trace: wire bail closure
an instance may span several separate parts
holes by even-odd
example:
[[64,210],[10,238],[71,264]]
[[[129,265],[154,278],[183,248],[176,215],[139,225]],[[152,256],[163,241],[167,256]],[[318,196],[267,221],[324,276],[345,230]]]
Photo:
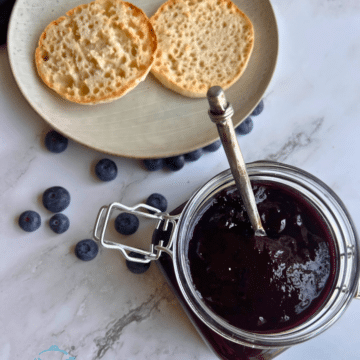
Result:
[[[172,216],[153,207],[146,204],[138,204],[132,207],[127,206],[117,202],[114,202],[109,205],[101,207],[97,216],[93,233],[93,238],[98,241],[106,248],[119,250],[127,260],[140,263],[148,263],[153,260],[158,260],[162,252],[165,252],[172,257],[172,249],[174,235],[176,227],[180,214]],[[150,251],[148,251],[104,239],[111,215],[116,210],[125,211],[141,217],[149,218],[158,221],[155,230],[163,231],[165,233],[169,231],[169,224],[171,227],[170,237],[159,240],[157,245],[151,243]],[[136,258],[129,255],[130,252],[138,253],[144,256],[144,258]],[[153,214],[146,211],[150,210]]]

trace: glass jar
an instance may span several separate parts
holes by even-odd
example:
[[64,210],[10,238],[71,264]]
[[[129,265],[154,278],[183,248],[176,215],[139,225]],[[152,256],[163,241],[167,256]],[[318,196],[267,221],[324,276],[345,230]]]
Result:
[[[336,267],[332,290],[324,302],[314,314],[293,328],[278,332],[264,333],[245,331],[230,324],[211,310],[205,303],[193,285],[188,262],[188,247],[190,238],[189,231],[197,220],[203,209],[216,194],[225,189],[234,186],[234,181],[230,170],[226,170],[213,178],[198,190],[185,204],[168,215],[142,204],[130,208],[118,203],[114,203],[101,209],[95,226],[94,237],[101,242],[104,247],[119,249],[128,260],[143,262],[155,260],[193,323],[204,340],[221,359],[232,360],[271,360],[289,347],[310,339],[326,330],[341,316],[353,298],[360,298],[359,289],[359,269],[360,259],[358,239],[354,225],[344,205],[334,192],[322,182],[310,174],[292,166],[268,161],[260,161],[247,164],[247,170],[251,181],[260,181],[269,182],[291,189],[302,197],[316,212],[327,225],[336,249]],[[111,213],[116,210],[129,211],[141,216],[156,219],[158,223],[154,233],[150,252],[105,240],[106,229]],[[129,255],[133,251],[145,255],[142,260]],[[155,214],[148,214],[149,209],[155,210]]]

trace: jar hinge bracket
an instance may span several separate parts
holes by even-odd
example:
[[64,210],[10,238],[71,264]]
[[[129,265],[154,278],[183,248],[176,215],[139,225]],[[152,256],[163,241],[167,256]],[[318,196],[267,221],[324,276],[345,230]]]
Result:
[[[161,211],[160,210],[145,204],[139,204],[132,207],[129,207],[117,202],[114,202],[109,205],[101,207],[97,216],[93,233],[93,238],[106,248],[119,250],[127,260],[142,263],[147,263],[160,257],[162,252],[165,252],[171,256],[172,256],[172,245],[177,222],[180,216],[180,215],[173,216]],[[105,239],[106,231],[112,214],[115,210],[119,211],[131,213],[139,217],[149,218],[158,221],[155,229],[159,234],[160,239],[157,245],[155,244],[151,244],[150,251],[148,251],[111,241]],[[129,255],[132,252],[145,256],[142,258],[133,257]]]

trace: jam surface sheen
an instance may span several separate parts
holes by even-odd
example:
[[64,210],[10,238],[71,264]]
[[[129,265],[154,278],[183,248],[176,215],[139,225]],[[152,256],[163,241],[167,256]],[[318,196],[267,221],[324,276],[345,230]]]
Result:
[[235,187],[223,190],[214,197],[201,213],[190,230],[191,238],[189,244],[188,255],[190,272],[195,288],[207,306],[214,312],[231,324],[241,329],[260,333],[284,331],[300,324],[313,315],[322,305],[331,291],[335,276],[335,246],[327,226],[314,208],[300,195],[286,187],[270,183],[253,181],[252,185],[262,223],[267,235],[263,237],[255,236],[241,199]]

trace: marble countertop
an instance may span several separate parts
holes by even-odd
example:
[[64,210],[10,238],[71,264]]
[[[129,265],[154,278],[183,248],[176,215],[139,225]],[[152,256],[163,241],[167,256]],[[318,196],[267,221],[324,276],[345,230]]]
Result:
[[[147,359],[152,360],[215,359],[189,321],[155,264],[144,275],[135,275],[129,272],[120,253],[101,248],[99,255],[91,262],[82,262],[74,256],[74,246],[79,240],[91,237],[96,216],[100,206],[116,201],[131,205],[142,202],[153,192],[159,192],[167,197],[170,209],[177,207],[210,178],[228,167],[223,149],[203,156],[199,161],[187,165],[179,172],[147,172],[138,160],[111,157],[119,167],[118,179],[109,183],[100,183],[93,175],[94,164],[105,155],[72,142],[64,153],[53,155],[44,148],[43,137],[50,128],[35,112],[23,97],[12,76],[6,46],[0,49],[0,215],[1,248],[0,260],[1,295],[0,320],[0,359],[34,359],[42,351],[55,344],[78,360]],[[347,206],[356,226],[360,228],[360,120],[360,3],[356,0],[272,0],[279,27],[280,47],[278,63],[274,77],[264,97],[265,111],[254,119],[254,130],[248,135],[239,139],[246,162],[264,159],[275,160],[299,167],[315,175],[332,188]],[[359,338],[360,316],[360,302],[354,299],[343,316],[326,332],[307,342],[293,347],[279,356],[279,360],[301,360],[305,358],[319,360],[360,359]],[[71,221],[70,229],[62,235],[55,235],[46,224],[51,215],[41,206],[41,195],[46,188],[56,185],[66,187],[72,195],[72,205],[64,211]],[[38,211],[44,224],[35,233],[24,233],[17,224],[18,215],[29,208]],[[143,228],[136,240],[146,248],[150,240],[150,228]],[[59,353],[58,359],[68,358]]]

